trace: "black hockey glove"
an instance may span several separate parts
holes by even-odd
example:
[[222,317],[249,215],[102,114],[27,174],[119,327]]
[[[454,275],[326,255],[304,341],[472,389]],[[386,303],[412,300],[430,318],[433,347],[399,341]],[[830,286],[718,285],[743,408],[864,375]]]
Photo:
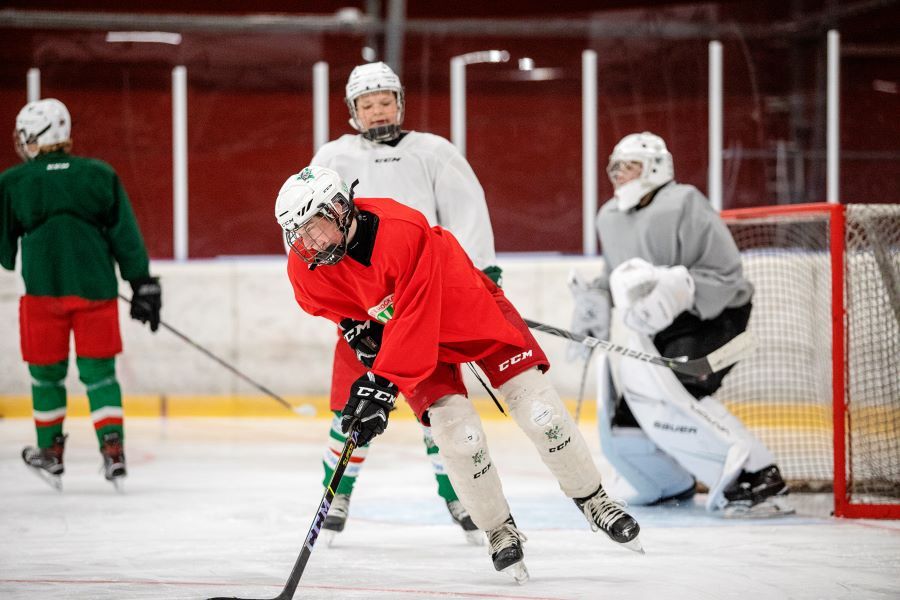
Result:
[[376,436],[384,432],[386,428],[389,414],[394,408],[398,391],[398,387],[386,379],[370,372],[357,379],[351,386],[349,398],[342,412],[341,429],[343,433],[348,434],[354,421],[358,421],[357,428],[359,432],[358,445],[362,446],[368,443]]
[[130,317],[143,323],[149,323],[152,332],[156,332],[159,326],[160,320],[161,298],[161,288],[158,277],[147,277],[133,280],[130,282],[133,292],[131,304]]
[[365,366],[371,368],[380,349],[384,327],[381,323],[372,321],[358,321],[347,318],[339,323],[344,339],[354,351],[359,361]]

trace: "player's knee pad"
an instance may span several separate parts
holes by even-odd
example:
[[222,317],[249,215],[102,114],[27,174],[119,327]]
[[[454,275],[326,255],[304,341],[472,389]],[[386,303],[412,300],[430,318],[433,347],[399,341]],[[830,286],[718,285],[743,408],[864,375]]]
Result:
[[66,377],[68,368],[68,360],[64,360],[59,362],[47,365],[39,365],[29,364],[28,369],[35,386],[52,387],[57,387],[62,386]]
[[536,447],[543,461],[557,478],[564,493],[570,497],[584,497],[593,493],[600,484],[600,476],[584,439],[547,377],[537,369],[530,369],[510,379],[498,389],[504,397],[514,419]]
[[460,395],[450,395],[439,400],[428,409],[432,435],[440,450],[446,472],[454,488],[476,525],[483,530],[493,529],[501,524],[509,515],[509,508],[503,493],[498,473],[491,457],[480,419],[470,400]]
[[115,358],[91,358],[77,357],[76,362],[79,374],[79,379],[87,386],[93,386],[111,380],[115,380]]

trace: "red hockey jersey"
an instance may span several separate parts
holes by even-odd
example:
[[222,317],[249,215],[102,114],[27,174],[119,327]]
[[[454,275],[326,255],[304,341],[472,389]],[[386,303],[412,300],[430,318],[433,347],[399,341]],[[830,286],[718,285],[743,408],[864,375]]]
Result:
[[522,335],[504,317],[492,295],[503,292],[488,289],[489,281],[474,266],[453,235],[439,226],[430,227],[422,214],[390,199],[355,199],[357,208],[375,214],[379,220],[369,267],[347,256],[334,265],[320,266],[312,270],[292,251],[289,256],[288,273],[298,303],[305,312],[339,323],[342,319],[375,320],[385,323],[382,345],[371,371],[394,382],[406,395],[431,373],[438,362],[459,363],[477,360],[498,350],[505,344],[521,346],[525,343]]

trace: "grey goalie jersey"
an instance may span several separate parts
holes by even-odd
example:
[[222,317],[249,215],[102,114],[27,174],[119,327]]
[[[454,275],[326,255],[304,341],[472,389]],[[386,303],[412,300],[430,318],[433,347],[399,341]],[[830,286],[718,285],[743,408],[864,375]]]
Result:
[[650,204],[640,209],[620,212],[615,201],[607,201],[599,212],[597,225],[609,273],[628,258],[639,257],[657,266],[669,266],[682,265],[687,267],[696,284],[695,301],[691,312],[705,320],[718,316],[724,309],[741,306],[749,302],[753,294],[753,286],[743,275],[741,257],[732,236],[705,196],[694,186],[671,182],[663,186]]
[[394,146],[370,141],[359,135],[345,135],[322,146],[310,163],[336,170],[347,183],[360,180],[354,195],[369,198],[388,197],[422,212],[431,225],[440,225],[453,233],[476,266],[481,269],[496,264],[493,234],[483,189],[469,164],[452,144],[442,137],[427,133],[410,131]]

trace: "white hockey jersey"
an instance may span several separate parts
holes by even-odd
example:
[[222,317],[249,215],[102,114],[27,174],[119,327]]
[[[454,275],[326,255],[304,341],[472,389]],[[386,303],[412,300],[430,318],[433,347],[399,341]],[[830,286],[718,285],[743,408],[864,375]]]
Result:
[[609,273],[627,259],[638,257],[658,266],[684,265],[695,281],[695,300],[691,312],[705,320],[715,318],[725,309],[744,305],[751,299],[754,287],[743,275],[741,257],[733,238],[726,226],[704,195],[694,186],[672,182],[663,186],[647,207],[621,212],[615,201],[608,201],[600,209],[597,220],[597,227]]
[[359,197],[372,198],[388,197],[422,212],[431,225],[439,225],[451,231],[477,267],[481,269],[496,264],[493,233],[483,189],[468,162],[448,140],[434,134],[410,131],[395,146],[371,141],[360,135],[345,135],[322,146],[313,158],[310,164],[330,168],[338,172],[348,184],[360,180],[354,194]]

